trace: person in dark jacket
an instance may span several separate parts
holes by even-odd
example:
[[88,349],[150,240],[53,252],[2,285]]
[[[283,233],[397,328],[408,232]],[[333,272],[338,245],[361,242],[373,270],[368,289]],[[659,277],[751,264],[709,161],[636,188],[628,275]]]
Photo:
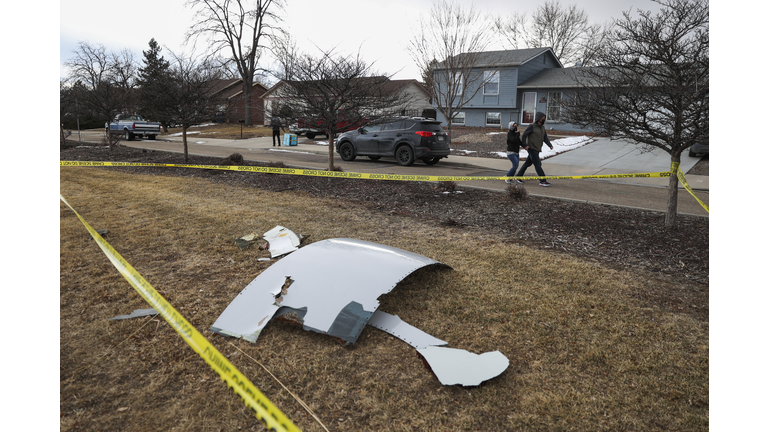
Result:
[[[505,176],[510,177],[514,176],[519,164],[519,150],[522,143],[518,129],[518,124],[512,121],[509,125],[509,131],[507,135],[507,157],[512,163],[512,167]],[[504,181],[511,184],[515,182],[523,184],[522,180],[514,180],[508,179]]]
[[273,117],[271,121],[272,129],[273,146],[275,146],[275,142],[277,142],[277,146],[281,146],[280,135],[280,129],[282,129],[285,133],[285,129],[282,125],[278,117]]
[[[522,135],[522,146],[528,152],[528,156],[517,174],[518,177],[522,177],[529,166],[533,165],[539,177],[545,177],[546,175],[541,166],[541,160],[539,154],[545,142],[551,149],[554,149],[548,138],[544,125],[546,118],[545,113],[537,112],[533,123],[529,125]],[[539,182],[539,186],[549,186],[551,185],[545,178]]]

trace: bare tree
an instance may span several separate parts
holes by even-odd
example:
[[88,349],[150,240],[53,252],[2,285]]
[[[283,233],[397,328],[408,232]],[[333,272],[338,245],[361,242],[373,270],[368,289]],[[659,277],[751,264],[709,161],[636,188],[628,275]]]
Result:
[[196,10],[196,17],[186,36],[186,42],[202,36],[206,38],[209,44],[211,54],[221,54],[233,64],[243,82],[243,92],[245,107],[245,125],[252,126],[253,122],[251,113],[252,107],[251,95],[255,77],[260,70],[258,65],[264,43],[280,32],[275,25],[281,20],[275,12],[281,8],[281,0],[188,0],[186,4]]
[[[82,91],[79,92],[78,101],[88,110],[103,118],[107,125],[112,119],[114,114],[129,104],[135,84],[136,66],[133,55],[130,51],[124,49],[121,53],[108,52],[103,45],[91,45],[86,42],[80,42],[77,49],[73,51],[74,57],[64,63],[69,70],[67,81],[72,85],[81,86]],[[109,148],[113,148],[111,139]]]
[[408,106],[408,95],[397,85],[390,82],[391,75],[382,74],[373,70],[373,65],[364,61],[359,54],[346,56],[336,54],[332,51],[323,51],[316,57],[304,54],[296,54],[296,50],[287,50],[280,54],[285,74],[282,78],[283,85],[279,88],[279,97],[290,104],[290,112],[302,120],[305,126],[323,131],[329,137],[329,170],[334,170],[334,137],[340,130],[359,127],[371,122],[376,122],[398,115]]
[[[611,43],[596,53],[601,66],[584,70],[581,89],[563,100],[564,120],[615,138],[637,143],[645,152],[657,148],[670,154],[673,167],[679,164],[682,151],[696,143],[709,143],[709,13],[707,0],[654,0],[662,6],[661,11],[653,17],[650,12],[639,10],[637,19],[625,11],[622,20],[617,20]],[[672,174],[669,180],[669,190],[665,225],[672,228],[676,225],[678,189],[678,177]]]
[[525,14],[514,14],[508,17],[499,17],[494,22],[495,29],[504,39],[506,47],[513,49],[550,47],[563,64],[574,64],[578,62],[585,66],[591,66],[593,49],[604,37],[605,29],[601,25],[589,23],[589,18],[585,11],[574,4],[565,8],[557,1],[547,1],[538,7],[529,20]]
[[491,64],[488,54],[483,52],[490,43],[490,34],[487,30],[489,23],[488,18],[482,15],[472,7],[466,8],[450,0],[434,0],[428,17],[422,17],[418,33],[408,44],[407,49],[418,68],[437,110],[445,117],[450,138],[452,120],[479,91],[489,78],[474,69],[485,63]]
[[166,92],[166,96],[169,102],[166,109],[165,115],[181,124],[182,130],[182,139],[185,162],[188,162],[188,152],[187,131],[190,126],[209,120],[212,116],[217,104],[221,103],[214,89],[221,75],[221,71],[213,66],[209,59],[200,60],[191,56],[178,55],[171,52],[171,58],[168,85]]

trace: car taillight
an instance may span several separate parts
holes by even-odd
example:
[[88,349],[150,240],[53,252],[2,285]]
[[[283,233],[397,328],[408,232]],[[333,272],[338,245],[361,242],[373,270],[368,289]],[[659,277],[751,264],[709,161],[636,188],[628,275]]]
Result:
[[132,124],[132,129],[136,130],[135,129],[135,123]]
[[433,132],[425,131],[418,131],[414,133],[423,137],[430,137],[435,134]]

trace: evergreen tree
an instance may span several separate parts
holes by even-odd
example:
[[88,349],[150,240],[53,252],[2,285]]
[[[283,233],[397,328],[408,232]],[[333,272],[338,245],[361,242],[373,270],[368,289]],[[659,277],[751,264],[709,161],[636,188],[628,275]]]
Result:
[[143,61],[144,66],[139,68],[137,81],[139,88],[139,104],[140,114],[146,118],[155,121],[161,122],[165,129],[172,120],[168,114],[170,101],[166,93],[171,75],[170,72],[170,64],[160,53],[162,49],[153,37],[149,42],[149,51],[143,51],[144,58]]

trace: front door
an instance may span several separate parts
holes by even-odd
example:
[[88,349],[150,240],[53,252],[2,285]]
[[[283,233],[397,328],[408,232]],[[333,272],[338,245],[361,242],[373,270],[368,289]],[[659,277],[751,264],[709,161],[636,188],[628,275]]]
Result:
[[537,92],[523,92],[523,108],[522,119],[521,123],[526,124],[534,123],[534,119],[536,110],[536,100]]

